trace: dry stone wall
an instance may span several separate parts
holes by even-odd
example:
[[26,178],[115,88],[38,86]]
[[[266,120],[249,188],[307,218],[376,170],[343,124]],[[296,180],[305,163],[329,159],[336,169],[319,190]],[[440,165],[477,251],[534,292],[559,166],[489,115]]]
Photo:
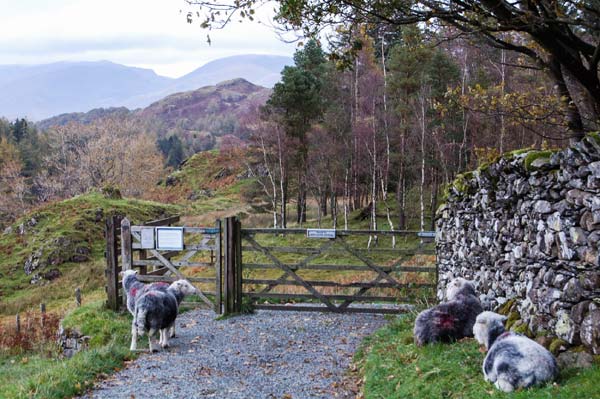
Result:
[[487,309],[496,309],[501,306],[512,311],[509,321],[512,326],[539,336],[546,335],[557,337],[565,347],[582,345],[591,353],[600,354],[600,139],[594,134],[575,145],[559,152],[541,151],[517,152],[504,156],[496,162],[458,177],[448,190],[446,203],[438,209],[436,238],[440,280],[438,296],[441,300],[447,282],[457,275],[472,279],[476,282],[481,301]]

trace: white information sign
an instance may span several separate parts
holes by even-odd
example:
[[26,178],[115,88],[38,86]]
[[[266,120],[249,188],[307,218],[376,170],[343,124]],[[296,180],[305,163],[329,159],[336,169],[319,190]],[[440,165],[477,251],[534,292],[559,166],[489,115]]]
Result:
[[141,230],[141,248],[144,249],[154,249],[155,247],[155,241],[154,234],[155,230],[154,227],[142,227]]
[[336,230],[334,229],[307,229],[307,237],[310,238],[327,238],[331,239],[336,238]]
[[156,227],[156,248],[159,250],[183,250],[184,246],[183,237],[183,227]]

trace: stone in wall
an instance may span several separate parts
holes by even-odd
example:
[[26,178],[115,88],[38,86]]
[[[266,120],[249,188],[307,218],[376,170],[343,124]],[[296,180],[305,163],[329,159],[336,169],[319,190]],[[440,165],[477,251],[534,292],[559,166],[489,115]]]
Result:
[[571,346],[583,345],[589,353],[600,354],[600,141],[597,136],[587,136],[584,140],[567,149],[556,152],[542,151],[523,151],[505,155],[496,162],[460,176],[448,187],[446,203],[438,209],[436,243],[440,278],[437,296],[442,299],[446,284],[454,277],[460,276],[475,280],[484,308],[495,309],[508,301],[515,301],[522,324],[533,334],[555,336]]

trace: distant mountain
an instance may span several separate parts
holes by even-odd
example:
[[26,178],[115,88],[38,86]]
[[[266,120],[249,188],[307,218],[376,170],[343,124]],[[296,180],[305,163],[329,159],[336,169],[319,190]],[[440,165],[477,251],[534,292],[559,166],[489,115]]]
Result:
[[169,87],[176,88],[183,88],[189,90],[189,87],[199,87],[217,84],[217,83],[236,78],[242,78],[256,85],[267,87],[273,87],[280,79],[280,74],[285,66],[293,64],[293,60],[289,57],[265,55],[242,55],[218,59],[210,62],[188,74],[178,79]]
[[153,70],[130,67],[105,61],[95,62],[62,62],[50,64],[29,66],[17,65],[0,65],[0,116],[12,119],[19,117],[26,117],[33,120],[38,120],[65,113],[84,112],[97,108],[120,107],[124,106],[132,109],[144,107],[171,94],[179,92],[193,90],[227,80],[242,78],[257,85],[271,87],[279,80],[280,73],[284,66],[292,64],[293,60],[289,57],[262,55],[242,55],[215,60],[180,78],[173,79],[157,75]]
[[151,91],[158,91],[171,83],[172,79],[160,76],[148,69],[129,67],[104,61],[99,62],[65,62],[36,66],[18,66],[8,69],[7,75],[13,78],[0,77],[0,115],[10,118],[25,117],[35,120],[62,113],[87,111],[94,108],[116,106],[121,105],[124,99]]

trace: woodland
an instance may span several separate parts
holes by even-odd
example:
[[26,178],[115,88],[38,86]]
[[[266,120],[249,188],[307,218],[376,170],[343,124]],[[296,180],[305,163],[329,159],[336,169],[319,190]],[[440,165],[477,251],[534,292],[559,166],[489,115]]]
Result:
[[[349,213],[359,209],[377,230],[378,216],[385,215],[389,229],[432,229],[432,215],[440,202],[444,187],[457,175],[496,159],[502,153],[523,148],[560,148],[598,128],[599,86],[598,80],[600,9],[595,1],[482,2],[460,1],[382,2],[292,1],[275,2],[283,29],[301,31],[305,38],[294,56],[295,65],[286,67],[266,103],[254,103],[233,120],[230,115],[220,115],[217,105],[213,121],[187,128],[183,120],[166,129],[131,116],[106,114],[90,121],[40,128],[24,119],[14,121],[0,120],[0,214],[4,225],[40,203],[57,200],[109,186],[118,186],[125,196],[157,200],[156,186],[191,154],[218,146],[222,152],[242,147],[249,175],[255,180],[253,194],[267,203],[274,227],[304,222],[311,206],[319,221],[328,214],[334,227],[347,228]],[[187,22],[198,22],[204,27],[217,27],[234,18],[253,19],[254,11],[263,2],[253,1],[222,3],[191,2]]]

